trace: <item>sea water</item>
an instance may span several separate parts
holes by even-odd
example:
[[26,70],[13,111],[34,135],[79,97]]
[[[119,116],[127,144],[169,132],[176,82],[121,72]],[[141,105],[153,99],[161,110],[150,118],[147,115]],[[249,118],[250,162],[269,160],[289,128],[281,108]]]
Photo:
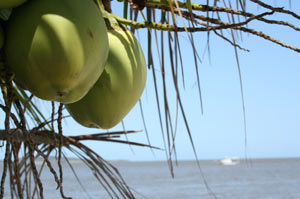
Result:
[[[166,161],[150,162],[111,161],[111,163],[118,169],[126,182],[132,189],[137,199],[209,199],[213,198],[226,199],[300,199],[300,159],[294,158],[289,159],[253,159],[247,162],[241,161],[241,163],[236,165],[226,166],[219,164],[218,161],[200,161],[200,169],[197,165],[195,161],[179,161],[177,166],[174,162],[174,178],[171,178],[170,169]],[[81,187],[67,163],[63,162],[64,173],[63,184],[64,192],[66,196],[76,199],[86,199],[90,198],[97,199],[109,199],[109,196],[93,175],[92,171],[81,161],[72,159],[71,162],[84,188]],[[44,169],[42,180],[44,184],[44,195],[45,199],[56,199],[61,198],[52,174],[50,173],[48,169]],[[6,189],[5,198],[10,198],[9,190]]]

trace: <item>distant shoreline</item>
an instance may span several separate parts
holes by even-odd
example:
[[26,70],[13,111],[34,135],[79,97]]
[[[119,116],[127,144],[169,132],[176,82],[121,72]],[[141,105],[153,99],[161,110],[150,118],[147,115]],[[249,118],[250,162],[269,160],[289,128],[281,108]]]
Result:
[[[256,158],[249,158],[247,159],[239,157],[239,159],[241,163],[252,162],[272,161],[293,160],[300,160],[300,157],[276,157]],[[138,164],[151,163],[166,163],[167,165],[167,160],[104,160],[113,164],[116,163],[134,163]],[[222,159],[222,158],[218,159],[202,159],[198,161],[201,163],[213,163],[218,161]],[[78,163],[82,162],[79,158],[69,157],[68,159],[71,163],[75,163],[78,162]],[[179,163],[189,163],[196,162],[196,160],[191,159],[189,160],[178,160]],[[55,157],[51,156],[53,157],[49,157],[50,162],[51,161],[55,161]],[[44,160],[41,158],[39,158],[35,161],[40,161]],[[66,160],[62,159],[63,162]],[[175,163],[175,160],[172,162]],[[3,161],[3,159],[0,160]]]

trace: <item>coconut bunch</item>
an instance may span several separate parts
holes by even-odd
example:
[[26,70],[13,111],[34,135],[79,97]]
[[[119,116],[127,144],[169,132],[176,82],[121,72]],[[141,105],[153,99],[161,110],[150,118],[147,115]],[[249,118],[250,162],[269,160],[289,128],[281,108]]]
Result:
[[[92,0],[12,0],[5,0],[0,3],[0,9],[14,8],[7,19],[0,28],[0,41],[5,67],[14,74],[14,81],[20,87],[30,92],[35,96],[43,100],[59,102],[65,104],[72,117],[79,123],[87,127],[108,129],[119,123],[133,107],[139,99],[145,86],[146,76],[146,69],[144,56],[140,45],[132,33],[124,27],[103,16],[104,10]],[[109,15],[104,13],[105,17]]]

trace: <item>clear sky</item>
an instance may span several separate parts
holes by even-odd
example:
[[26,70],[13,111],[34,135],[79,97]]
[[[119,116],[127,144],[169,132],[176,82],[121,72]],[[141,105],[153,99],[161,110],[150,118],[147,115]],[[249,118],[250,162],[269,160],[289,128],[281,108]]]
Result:
[[[211,35],[210,42],[211,62],[206,53],[203,57],[205,49],[206,33],[198,33],[194,35],[196,39],[196,46],[203,61],[199,66],[204,109],[205,114],[201,115],[192,52],[184,32],[180,36],[184,60],[186,86],[185,91],[180,82],[180,89],[193,138],[199,159],[217,159],[227,156],[236,156],[244,158],[246,150],[250,158],[265,157],[299,157],[300,151],[300,61],[300,54],[279,46],[256,36],[244,34],[239,44],[243,47],[249,49],[250,52],[239,51],[245,101],[247,124],[247,148],[245,148],[245,137],[239,79],[233,47],[219,38]],[[102,156],[107,159],[144,160],[165,160],[165,151],[154,150],[154,156],[149,149],[140,147],[131,147],[121,144],[98,142],[85,142]],[[157,111],[151,71],[148,71],[148,77],[145,91],[141,98],[150,139],[152,145],[163,148],[163,144]],[[299,33],[280,26],[251,23],[250,27],[254,27],[299,48],[300,44]],[[194,159],[193,153],[183,121],[180,115],[176,140],[178,159]],[[65,135],[71,135],[98,132],[105,132],[105,130],[89,129],[82,127],[69,118],[64,123],[64,129]],[[139,106],[136,106],[127,116],[124,120],[126,129],[144,129],[141,118]],[[145,132],[129,135],[128,140],[133,141],[147,143]],[[139,32],[137,37],[140,41],[146,55],[147,50],[145,33]],[[172,79],[171,74],[168,70],[166,74],[168,85],[172,89]],[[175,105],[171,102],[172,119],[175,120]],[[293,1],[292,9],[296,10],[300,5],[299,1]],[[161,70],[157,61],[155,68],[158,75]],[[121,130],[123,126],[119,125],[109,131]],[[300,28],[300,22],[289,18],[295,24]],[[170,99],[174,99],[174,91],[168,95]],[[154,47],[153,55],[157,59],[157,54]],[[42,107],[47,107],[47,103],[41,102]],[[166,62],[166,68],[170,63]]]

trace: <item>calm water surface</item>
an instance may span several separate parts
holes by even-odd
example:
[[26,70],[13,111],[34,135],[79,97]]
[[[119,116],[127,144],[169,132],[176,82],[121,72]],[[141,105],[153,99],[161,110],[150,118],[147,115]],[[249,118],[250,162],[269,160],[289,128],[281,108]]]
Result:
[[[201,167],[206,180],[209,187],[219,199],[300,199],[300,159],[260,159],[258,160],[252,160],[252,164],[243,163],[233,166],[224,166],[220,165],[215,161],[201,161]],[[181,161],[178,166],[175,166],[175,178],[172,179],[166,162],[135,162],[117,161],[111,163],[118,168],[128,185],[138,192],[135,196],[139,199],[149,198],[150,199],[208,199],[213,198],[206,188],[200,172],[195,162],[191,161]],[[71,161],[82,183],[90,196],[86,194],[76,180],[68,165],[64,163],[64,190],[66,195],[78,199],[98,198],[103,199],[108,199],[110,198],[101,186],[93,176],[90,170],[80,161],[76,160]],[[44,183],[45,195],[45,199],[59,199],[60,195],[53,180],[51,173],[46,169],[42,177]],[[6,198],[10,198],[7,190]]]

